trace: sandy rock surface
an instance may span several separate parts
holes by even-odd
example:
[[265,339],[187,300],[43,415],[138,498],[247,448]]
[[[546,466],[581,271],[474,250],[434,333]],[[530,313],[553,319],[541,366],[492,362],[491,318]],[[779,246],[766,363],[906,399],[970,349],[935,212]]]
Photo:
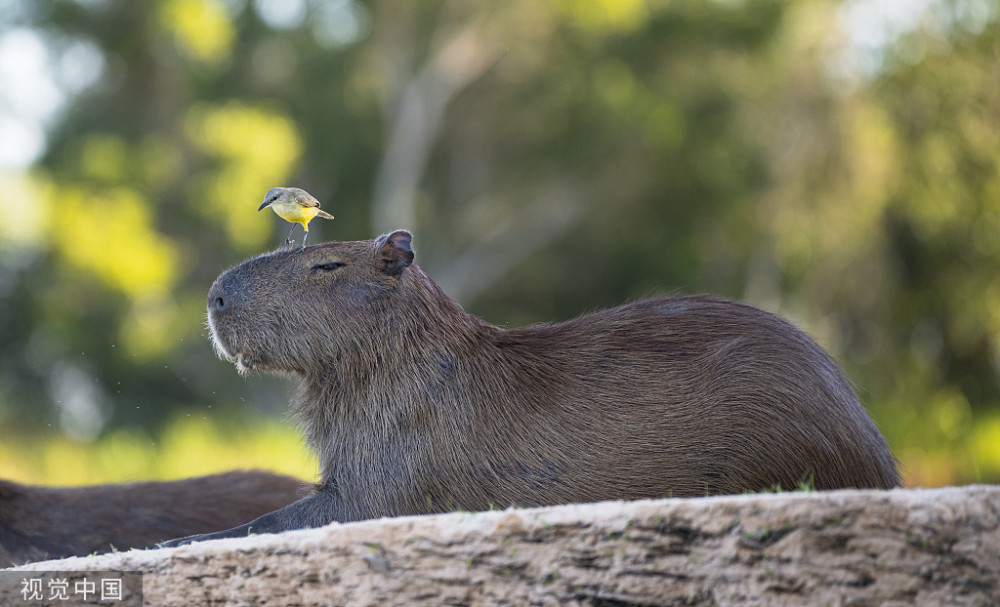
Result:
[[121,553],[30,564],[21,570],[109,570],[142,572],[146,606],[239,605],[592,605],[621,607],[631,605],[947,605],[1000,606],[1000,486],[969,486],[958,488],[795,493],[601,503],[477,513],[459,513],[369,521],[273,535],[207,542],[178,548]]

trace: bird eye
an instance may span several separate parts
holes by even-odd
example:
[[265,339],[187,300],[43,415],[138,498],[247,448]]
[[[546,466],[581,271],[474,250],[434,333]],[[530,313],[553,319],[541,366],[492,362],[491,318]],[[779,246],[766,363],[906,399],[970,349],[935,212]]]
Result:
[[321,271],[332,271],[340,268],[346,265],[344,262],[329,262],[331,263],[318,264],[313,266],[312,269],[314,271],[320,270]]

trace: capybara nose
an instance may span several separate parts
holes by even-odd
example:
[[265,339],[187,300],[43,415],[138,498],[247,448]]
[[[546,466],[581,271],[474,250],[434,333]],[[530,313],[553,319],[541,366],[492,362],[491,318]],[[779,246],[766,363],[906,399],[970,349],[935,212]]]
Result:
[[231,300],[225,297],[220,295],[215,297],[211,302],[210,307],[212,311],[219,312],[227,310],[230,306]]
[[234,297],[230,290],[217,281],[211,288],[208,295],[208,309],[210,313],[218,313],[226,311],[232,308],[234,301]]

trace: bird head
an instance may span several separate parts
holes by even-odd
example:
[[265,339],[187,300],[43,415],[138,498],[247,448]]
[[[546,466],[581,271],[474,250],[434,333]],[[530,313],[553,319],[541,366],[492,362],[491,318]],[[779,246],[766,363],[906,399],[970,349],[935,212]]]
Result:
[[290,188],[276,187],[269,190],[265,196],[264,202],[258,209],[258,211],[262,210],[266,207],[278,202],[291,198]]

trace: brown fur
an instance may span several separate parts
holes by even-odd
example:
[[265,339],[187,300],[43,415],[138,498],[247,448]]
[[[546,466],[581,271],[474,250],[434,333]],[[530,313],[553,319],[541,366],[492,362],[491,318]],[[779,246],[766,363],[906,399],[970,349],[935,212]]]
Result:
[[794,487],[805,480],[819,489],[898,486],[894,457],[837,366],[808,336],[780,318],[747,305],[704,296],[651,299],[587,314],[566,322],[504,330],[467,313],[440,290],[412,261],[409,233],[400,231],[373,241],[324,243],[301,251],[280,251],[248,260],[221,274],[209,292],[209,319],[217,349],[244,370],[287,373],[301,380],[294,408],[322,465],[322,489],[317,495],[217,537],[321,525],[330,522],[438,511],[670,496],[697,496]]
[[146,482],[66,488],[23,485],[0,480],[0,568],[41,560],[136,548],[148,548],[168,538],[228,529],[293,502],[312,491],[307,484],[294,478],[258,471],[219,474],[168,482]]

